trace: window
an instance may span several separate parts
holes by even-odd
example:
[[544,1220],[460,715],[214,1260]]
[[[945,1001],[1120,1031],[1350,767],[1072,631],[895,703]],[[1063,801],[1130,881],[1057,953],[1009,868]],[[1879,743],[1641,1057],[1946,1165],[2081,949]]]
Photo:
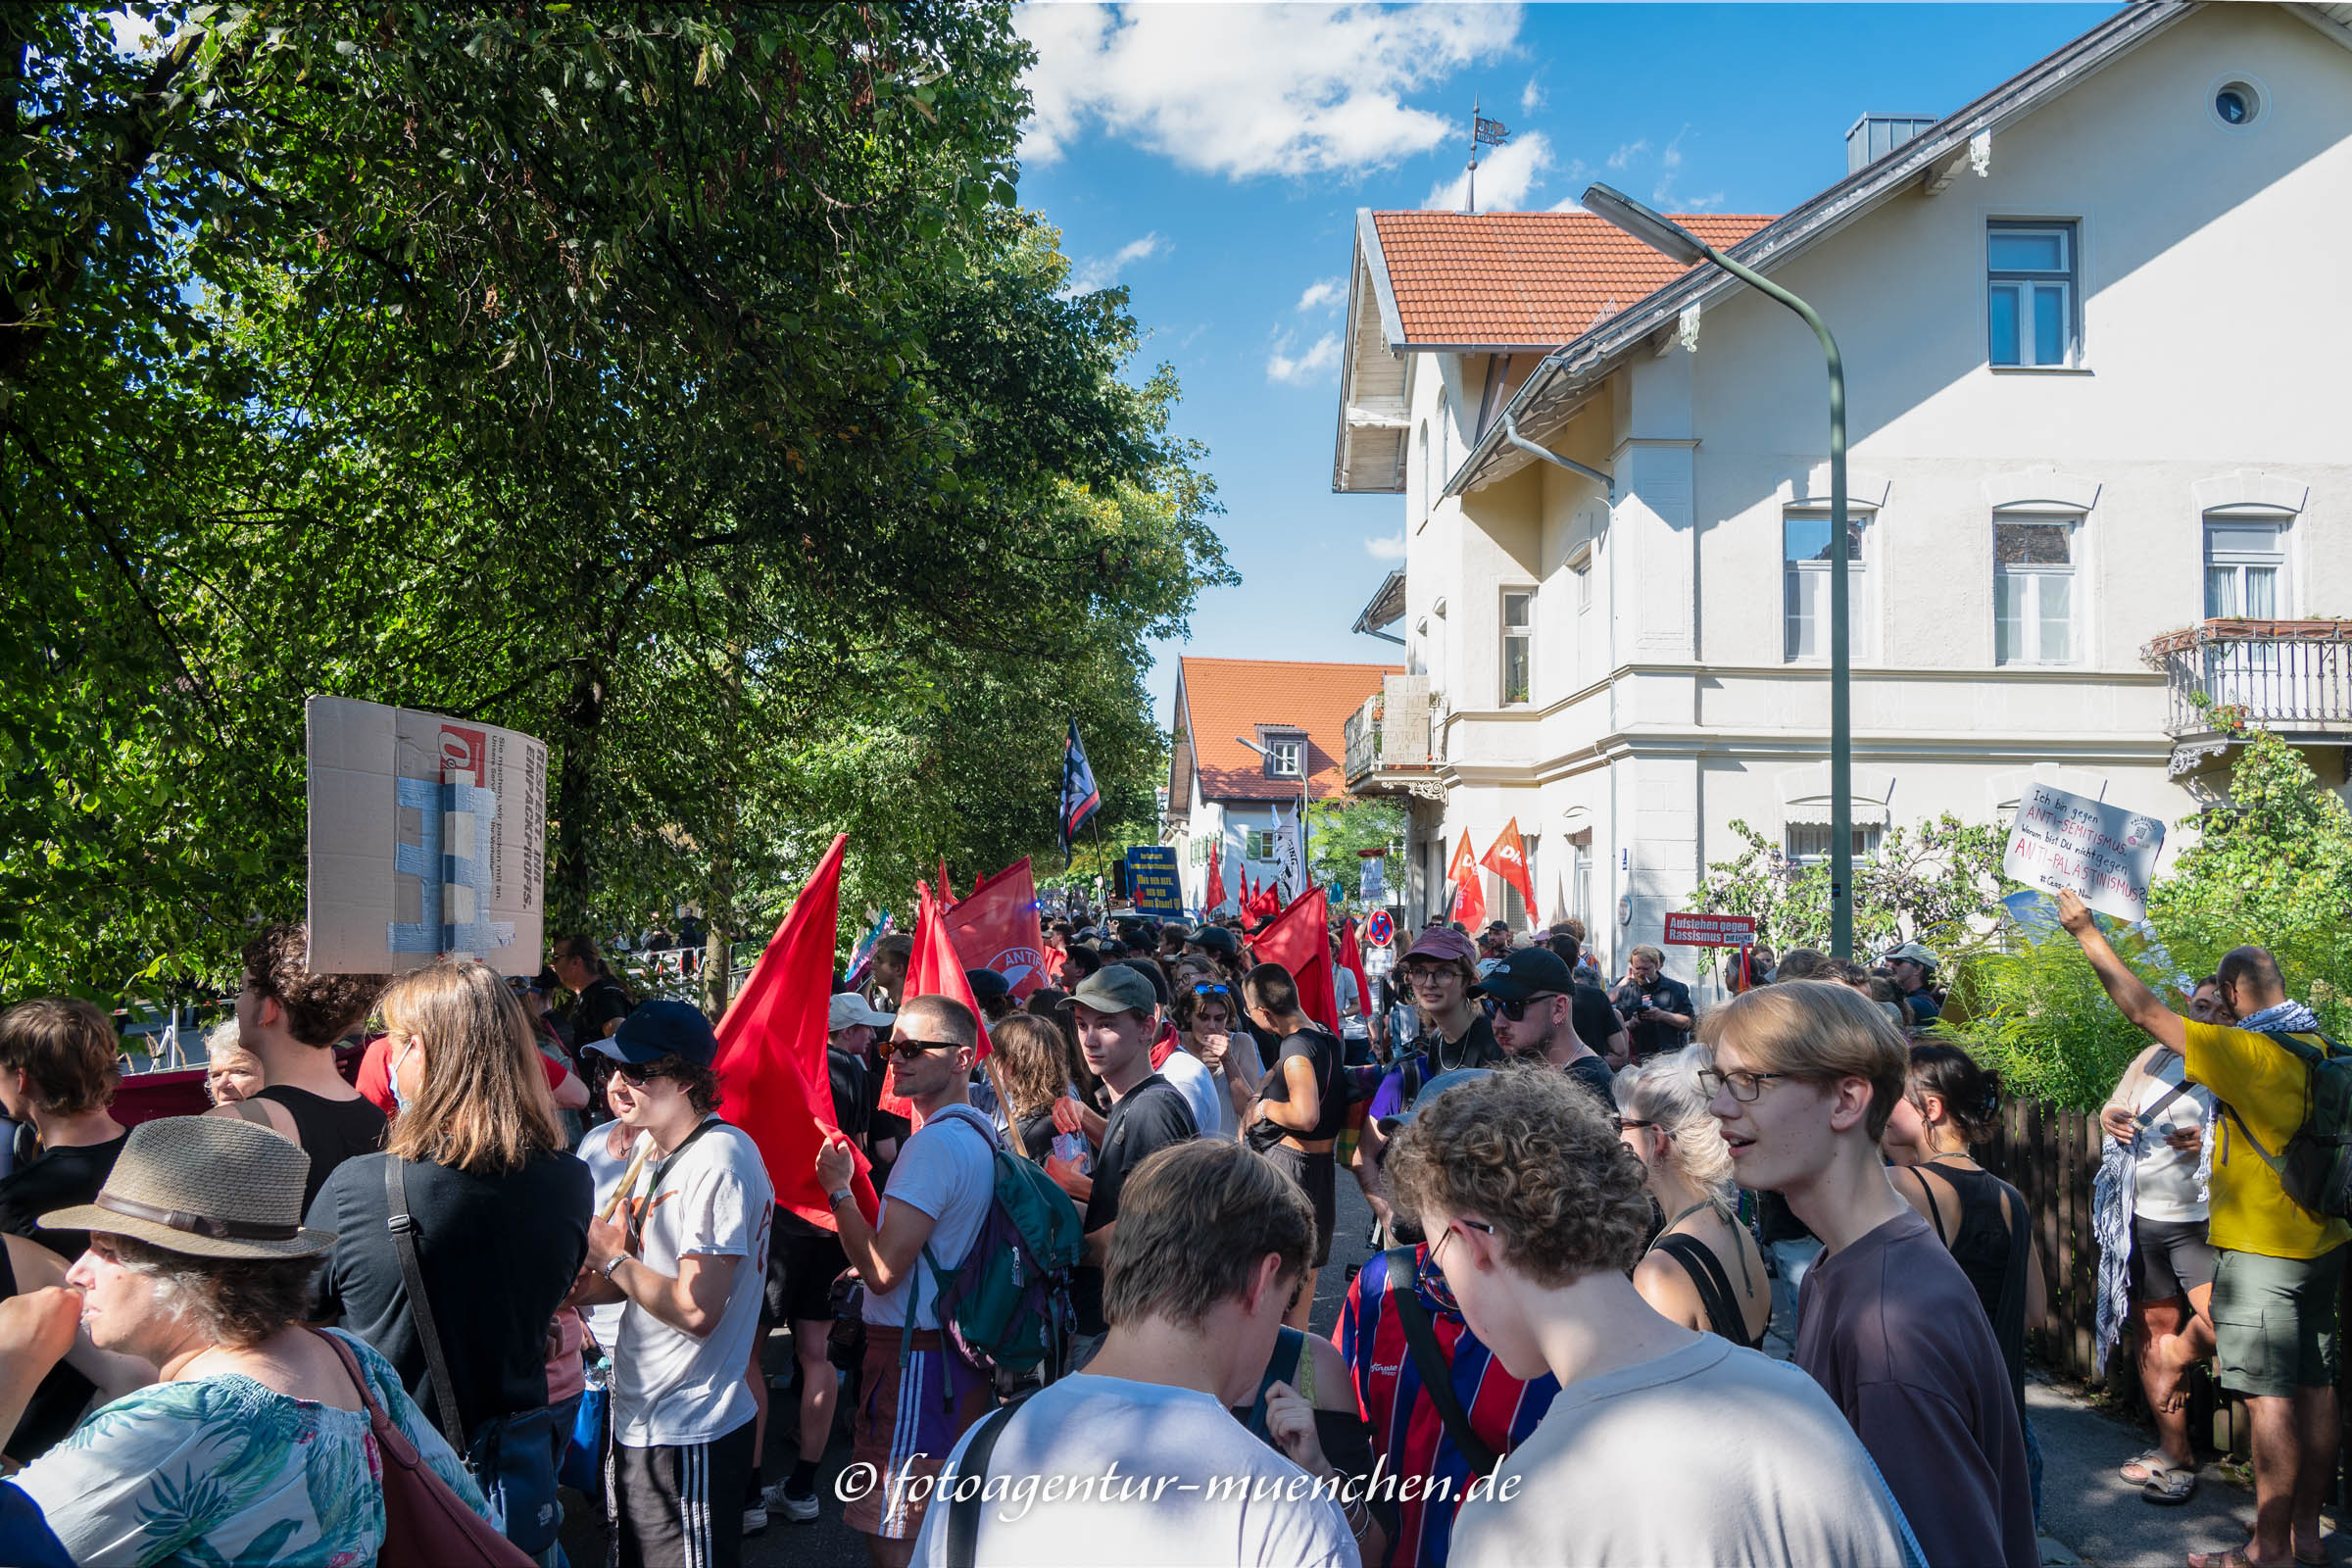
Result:
[[1994,523],[1996,648],[1996,663],[2052,664],[2071,662],[2075,657],[2075,569],[2072,519],[2040,518],[1998,522]]
[[[1831,517],[1825,513],[1790,513],[1785,515],[1785,658],[1788,660],[1827,660],[1830,655],[1830,608],[1832,585]],[[1856,658],[1865,655],[1870,617],[1865,613],[1866,566],[1863,542],[1868,516],[1849,514],[1847,558],[1849,653]]]
[[2076,363],[2076,327],[2077,233],[2073,222],[1993,222],[1987,230],[1989,361],[1993,367],[2064,367]]
[[1569,913],[1576,918],[1588,922],[1588,928],[1592,917],[1591,890],[1592,858],[1590,829],[1574,834],[1570,839],[1571,858],[1569,896]]
[[[1791,864],[1811,864],[1825,862],[1830,858],[1833,841],[1831,824],[1825,823],[1789,823],[1785,828],[1785,857]],[[1858,861],[1876,853],[1882,833],[1881,825],[1856,825],[1851,828],[1852,854]]]
[[1270,830],[1256,829],[1246,829],[1244,858],[1252,861],[1269,861],[1275,858],[1273,835]]
[[1266,777],[1295,779],[1301,776],[1301,765],[1304,744],[1302,736],[1269,736],[1262,742],[1265,753],[1263,760],[1264,772]]
[[1575,577],[1575,604],[1580,612],[1591,609],[1592,601],[1592,558],[1589,549],[1570,565]]
[[1417,438],[1418,475],[1418,521],[1425,523],[1429,515],[1432,487],[1430,481],[1430,452],[1428,426],[1425,420],[1419,427]]
[[1530,700],[1532,591],[1514,590],[1501,593],[1500,702],[1506,706],[1525,704]]
[[2286,561],[2284,523],[2211,515],[2205,521],[2204,613],[2207,618],[2278,619],[2284,612]]

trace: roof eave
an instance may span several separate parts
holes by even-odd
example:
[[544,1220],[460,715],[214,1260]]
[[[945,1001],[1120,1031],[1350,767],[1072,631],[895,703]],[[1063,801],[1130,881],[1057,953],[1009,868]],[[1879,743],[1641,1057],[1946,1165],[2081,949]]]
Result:
[[[2119,12],[1942,121],[1935,127],[1846,177],[1727,249],[1725,253],[1759,270],[1792,258],[1926,177],[1950,159],[1964,155],[1970,139],[2028,114],[2202,7],[2203,0],[2143,0]],[[1746,286],[1729,274],[1702,264],[1551,353],[1530,375],[1502,412],[1524,421],[1548,398],[1573,395],[1609,373],[1621,358],[1696,302],[1704,309]],[[1440,495],[1455,497],[1476,484],[1505,442],[1504,419],[1498,416],[1448,479]]]

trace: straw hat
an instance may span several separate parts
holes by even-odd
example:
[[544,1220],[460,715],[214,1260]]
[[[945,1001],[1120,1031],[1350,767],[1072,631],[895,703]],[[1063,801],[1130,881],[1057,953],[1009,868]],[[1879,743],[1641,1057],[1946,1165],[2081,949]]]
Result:
[[135,1125],[95,1201],[45,1213],[37,1222],[42,1228],[120,1234],[178,1254],[224,1258],[300,1257],[326,1251],[336,1241],[335,1231],[302,1227],[302,1199],[311,1158],[300,1147],[261,1124],[214,1116],[179,1116]]

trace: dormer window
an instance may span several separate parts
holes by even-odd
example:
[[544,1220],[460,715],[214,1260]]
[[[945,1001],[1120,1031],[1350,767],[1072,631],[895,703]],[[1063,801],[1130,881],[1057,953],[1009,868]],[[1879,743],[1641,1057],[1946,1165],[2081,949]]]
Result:
[[1265,752],[1262,760],[1264,776],[1271,779],[1297,780],[1301,777],[1305,739],[1302,733],[1296,731],[1265,731],[1260,740]]

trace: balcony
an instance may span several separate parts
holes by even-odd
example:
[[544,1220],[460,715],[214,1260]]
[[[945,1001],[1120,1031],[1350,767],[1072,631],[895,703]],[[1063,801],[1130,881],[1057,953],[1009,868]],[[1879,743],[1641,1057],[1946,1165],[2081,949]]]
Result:
[[2352,741],[2352,621],[2212,619],[2155,638],[2143,651],[2144,660],[2167,676],[2167,731],[2177,742],[2171,770],[2177,775],[2225,751],[2230,737],[2252,726],[2272,730],[2291,739]]
[[1441,801],[1445,792],[1436,777],[1436,760],[1432,751],[1433,697],[1427,675],[1385,675],[1382,688],[1345,720],[1346,785],[1353,794],[1403,793]]

